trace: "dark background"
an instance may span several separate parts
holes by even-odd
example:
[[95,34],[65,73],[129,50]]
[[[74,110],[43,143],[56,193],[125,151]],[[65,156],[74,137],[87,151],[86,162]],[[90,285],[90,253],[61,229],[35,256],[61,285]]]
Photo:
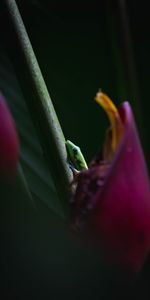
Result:
[[[43,0],[39,1],[26,0],[17,0],[18,5],[52,100],[66,138],[70,139],[80,146],[89,162],[103,142],[105,132],[108,122],[104,112],[97,105],[94,101],[94,97],[99,88],[106,92],[114,101],[118,105],[127,100],[131,103],[139,130],[148,168],[150,167],[149,116],[150,111],[149,92],[149,69],[150,65],[149,52],[149,22],[148,1],[97,1],[93,1],[82,6],[81,3],[74,2],[69,4]],[[18,188],[12,202],[11,195],[7,196],[8,200],[7,207],[11,204],[13,213],[7,216],[4,225],[3,236],[8,235],[8,240],[3,242],[2,251],[2,286],[6,298],[28,299],[65,298],[72,299],[77,298],[88,299],[92,298],[101,299],[110,299],[117,296],[122,299],[126,297],[136,299],[139,295],[143,299],[148,299],[150,295],[149,286],[149,259],[146,263],[138,279],[130,286],[119,283],[112,270],[107,270],[99,259],[85,249],[81,249],[71,238],[66,227],[58,198],[50,175],[42,155],[37,136],[24,101],[24,96],[20,88],[19,77],[14,71],[13,62],[5,46],[5,39],[1,37],[0,50],[0,88],[6,97],[16,123],[20,139],[21,147],[20,161],[25,175],[38,209],[36,216]],[[2,37],[7,32],[5,15],[1,14],[1,27]]]
[[[148,72],[149,59],[148,42],[149,25],[148,21],[148,5],[145,0],[142,5],[138,2],[134,1],[95,1],[91,4],[81,5],[78,3],[71,4],[47,1],[17,1],[20,6],[26,27],[43,74],[66,137],[70,137],[83,148],[84,152],[87,153],[87,159],[90,160],[102,141],[105,124],[103,125],[105,118],[104,113],[99,110],[93,100],[94,96],[100,87],[107,92],[118,105],[127,100],[132,104],[136,117],[141,117],[143,124],[136,126],[143,126],[143,136],[148,138],[149,105],[148,96],[148,85],[146,73]],[[99,125],[103,127],[99,131]],[[90,135],[90,144],[88,142]]]

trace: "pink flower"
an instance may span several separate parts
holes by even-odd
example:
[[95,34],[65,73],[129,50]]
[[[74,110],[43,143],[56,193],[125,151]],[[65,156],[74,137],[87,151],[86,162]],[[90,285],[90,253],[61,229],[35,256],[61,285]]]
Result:
[[2,94],[0,94],[0,178],[6,180],[12,180],[16,174],[19,157],[19,141],[14,122]]
[[143,265],[150,249],[150,191],[148,175],[146,166],[134,119],[129,102],[124,102],[118,111],[107,95],[100,92],[96,96],[96,101],[101,104],[106,111],[111,122],[111,126],[107,132],[105,145],[102,152],[97,154],[94,160],[90,163],[89,169],[80,173],[77,180],[77,186],[73,201],[72,208],[71,226],[72,230],[78,232],[84,238],[95,243],[99,248],[104,258],[111,264],[119,267],[122,269],[133,273],[139,271]]

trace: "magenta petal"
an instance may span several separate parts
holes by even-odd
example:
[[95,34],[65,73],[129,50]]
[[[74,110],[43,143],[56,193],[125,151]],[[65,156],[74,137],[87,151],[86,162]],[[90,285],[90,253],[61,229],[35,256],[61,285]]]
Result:
[[3,96],[0,93],[0,176],[1,178],[11,180],[15,176],[17,168],[19,156],[19,142],[14,122],[7,106]]
[[[102,187],[98,189],[96,188],[91,197],[91,203],[94,203],[94,207],[88,214],[85,224],[85,230],[90,232],[99,244],[101,250],[108,261],[125,269],[130,271],[137,272],[141,268],[150,249],[150,193],[148,176],[146,167],[132,112],[129,103],[125,102],[122,106],[119,112],[123,121],[125,128],[124,136],[113,160]],[[92,168],[80,177],[76,192],[75,199],[80,203],[83,201],[82,196],[83,192],[84,180],[90,180],[91,175],[94,172],[98,174],[98,165],[96,170]],[[78,218],[80,204],[77,205],[73,213],[73,224]]]

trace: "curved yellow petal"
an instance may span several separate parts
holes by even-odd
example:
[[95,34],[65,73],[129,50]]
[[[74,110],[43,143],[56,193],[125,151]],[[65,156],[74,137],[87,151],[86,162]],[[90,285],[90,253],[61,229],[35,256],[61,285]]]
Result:
[[118,111],[116,107],[108,96],[100,91],[101,92],[98,92],[95,98],[95,99],[98,104],[100,104],[107,114],[111,124],[112,134],[112,150],[114,153],[120,141],[121,136],[122,138],[123,129],[123,125]]

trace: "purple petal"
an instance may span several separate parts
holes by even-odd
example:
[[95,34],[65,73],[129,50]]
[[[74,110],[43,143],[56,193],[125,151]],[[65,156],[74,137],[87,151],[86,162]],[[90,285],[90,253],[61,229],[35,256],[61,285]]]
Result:
[[19,142],[14,122],[7,106],[3,96],[0,93],[0,177],[6,179],[13,179],[16,173],[19,157]]
[[[150,249],[150,192],[148,175],[144,158],[131,109],[129,103],[125,102],[122,106],[119,112],[125,128],[124,134],[121,142],[110,166],[105,171],[104,177],[101,173],[99,164],[92,167],[87,171],[82,173],[79,179],[75,196],[75,203],[73,207],[73,213],[72,224],[76,229],[78,224],[80,229],[83,222],[83,231],[91,234],[99,245],[101,250],[104,254],[105,258],[112,263],[130,271],[136,272],[141,268]],[[87,207],[87,203],[92,206],[90,211],[86,214],[83,209]],[[91,182],[95,179],[95,188],[90,189]]]

